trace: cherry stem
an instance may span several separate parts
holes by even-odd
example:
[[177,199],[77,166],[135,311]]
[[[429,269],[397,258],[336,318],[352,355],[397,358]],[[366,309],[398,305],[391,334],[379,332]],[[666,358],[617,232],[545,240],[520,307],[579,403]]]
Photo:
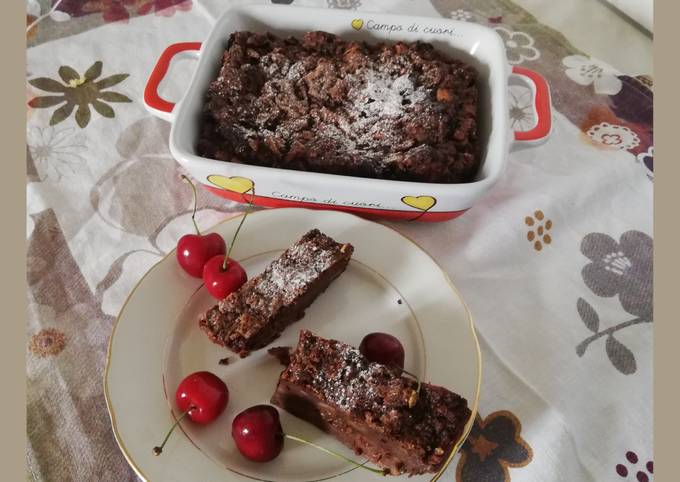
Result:
[[197,234],[199,235],[201,234],[195,220],[195,216],[197,207],[197,194],[196,189],[194,185],[191,181],[186,175],[182,174],[181,176],[182,180],[186,182],[191,186],[193,194],[193,210],[191,218],[195,228]]
[[417,387],[415,391],[413,391],[409,399],[408,404],[409,408],[413,408],[416,405],[421,388],[421,382],[420,378],[416,375],[402,368],[401,371],[415,379],[417,383]]
[[[235,232],[228,249],[226,254],[224,260],[222,267],[222,271],[226,271],[228,264],[229,257],[237,237],[242,226],[246,218],[250,212],[250,208],[252,205],[252,198],[248,203],[248,207],[244,213],[242,218]],[[254,189],[252,188],[254,194]]]
[[175,422],[167,433],[163,441],[160,446],[153,447],[153,454],[157,456],[161,454],[164,446],[168,440],[171,434],[180,422],[188,413],[196,407],[192,406],[185,411],[177,418]]
[[352,464],[359,468],[384,476],[386,475],[385,470],[368,467],[363,464],[361,464],[343,455],[321,446],[314,443],[298,437],[291,435],[287,434],[283,434],[284,437],[291,440],[308,445],[320,450],[328,454],[343,460]]

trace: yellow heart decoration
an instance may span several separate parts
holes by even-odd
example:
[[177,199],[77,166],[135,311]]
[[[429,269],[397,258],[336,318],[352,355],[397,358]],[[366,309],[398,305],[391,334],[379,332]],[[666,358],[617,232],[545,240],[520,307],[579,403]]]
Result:
[[356,30],[360,30],[362,27],[364,23],[362,19],[354,19],[353,21],[352,19],[351,26]]
[[211,175],[206,179],[213,184],[223,189],[243,194],[253,189],[254,187],[254,182],[250,179],[237,176],[227,177],[219,175]]
[[405,204],[411,207],[418,209],[422,211],[426,211],[433,207],[437,202],[434,197],[425,195],[419,196],[405,196],[400,199]]

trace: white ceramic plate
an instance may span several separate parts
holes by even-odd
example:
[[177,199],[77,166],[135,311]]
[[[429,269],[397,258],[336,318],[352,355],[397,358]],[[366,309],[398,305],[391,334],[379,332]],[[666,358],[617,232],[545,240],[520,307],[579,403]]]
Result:
[[[268,403],[283,367],[262,349],[243,359],[215,344],[198,328],[198,315],[214,304],[199,280],[187,276],[177,264],[174,250],[146,273],[125,302],[111,335],[104,382],[106,398],[115,437],[130,464],[141,478],[148,481],[316,481],[320,480],[365,481],[373,475],[311,448],[287,441],[281,456],[267,464],[250,463],[238,454],[230,435],[232,417],[253,404]],[[411,241],[390,228],[343,212],[278,209],[254,212],[247,218],[233,252],[251,277],[262,271],[266,265],[308,230],[315,227],[339,241],[352,243],[356,249],[347,270],[307,309],[305,317],[288,328],[272,346],[296,344],[300,329],[307,328],[322,336],[337,339],[357,346],[365,334],[376,331],[390,332],[400,339],[406,350],[406,369],[433,383],[447,387],[466,398],[473,414],[464,431],[468,433],[477,410],[481,373],[480,352],[469,311],[449,279],[432,258]],[[230,402],[224,413],[209,426],[199,426],[184,420],[159,457],[152,455],[152,448],[159,444],[178,411],[174,402],[174,391],[183,377],[197,370],[209,370],[224,379],[230,391]],[[301,436],[352,457],[353,453],[330,436],[280,410],[284,431]],[[213,229],[230,241],[239,218],[231,218]],[[437,479],[439,474],[410,478],[418,482]],[[218,365],[219,359],[230,356],[230,365]],[[448,462],[464,440],[460,440]]]

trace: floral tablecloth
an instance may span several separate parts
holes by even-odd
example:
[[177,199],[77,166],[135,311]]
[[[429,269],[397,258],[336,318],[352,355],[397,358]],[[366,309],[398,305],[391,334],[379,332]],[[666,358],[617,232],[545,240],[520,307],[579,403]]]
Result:
[[[653,162],[652,83],[650,77],[631,77],[571,46],[566,39],[508,0],[397,0],[271,0],[275,3],[432,15],[479,23],[495,29],[505,42],[509,62],[542,72],[551,85],[555,112],[553,137],[543,146],[511,153],[506,175],[486,198],[458,220],[439,224],[393,223],[395,228],[416,239],[452,276],[474,314],[483,354],[483,380],[479,414],[470,437],[443,477],[444,481],[652,481],[652,218]],[[203,40],[216,16],[236,2],[186,0],[31,0],[27,1],[27,132],[28,416],[27,479],[51,481],[135,480],[113,438],[102,391],[102,377],[111,326],[126,296],[143,273],[171,249],[190,225],[191,193],[179,179],[180,169],[168,151],[168,124],[149,115],[142,106],[142,88],[158,55],[170,42]],[[201,226],[211,226],[242,207],[216,198],[200,187],[198,220]],[[527,91],[512,90],[510,114],[514,127],[528,129],[532,116]],[[164,86],[166,97],[179,98],[193,64],[179,60],[174,77]]]

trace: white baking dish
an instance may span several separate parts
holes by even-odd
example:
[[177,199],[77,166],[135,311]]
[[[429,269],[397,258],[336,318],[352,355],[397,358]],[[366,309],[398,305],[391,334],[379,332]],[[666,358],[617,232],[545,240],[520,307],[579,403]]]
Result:
[[[508,66],[503,42],[494,30],[480,25],[438,18],[271,5],[253,5],[229,10],[220,17],[204,41],[170,45],[162,54],[148,81],[144,95],[145,105],[154,114],[172,123],[169,144],[172,155],[194,177],[216,194],[237,201],[251,200],[256,204],[269,207],[287,207],[292,206],[351,211],[362,215],[392,219],[439,221],[451,219],[465,212],[497,182],[503,171],[511,144],[539,144],[549,135],[551,128],[550,91],[543,77],[531,70]],[[459,184],[443,184],[382,180],[271,168],[219,161],[197,156],[195,149],[206,88],[218,71],[231,32],[244,30],[260,32],[268,31],[280,35],[299,35],[307,31],[321,30],[337,34],[347,39],[371,42],[384,41],[426,41],[453,57],[469,62],[478,69],[480,96],[479,133],[483,148],[482,165],[474,182]],[[185,51],[196,53],[198,63],[184,98],[176,105],[159,97],[157,90],[175,54]],[[533,92],[537,125],[529,131],[512,133],[509,121],[508,84],[510,76],[530,86]]]

